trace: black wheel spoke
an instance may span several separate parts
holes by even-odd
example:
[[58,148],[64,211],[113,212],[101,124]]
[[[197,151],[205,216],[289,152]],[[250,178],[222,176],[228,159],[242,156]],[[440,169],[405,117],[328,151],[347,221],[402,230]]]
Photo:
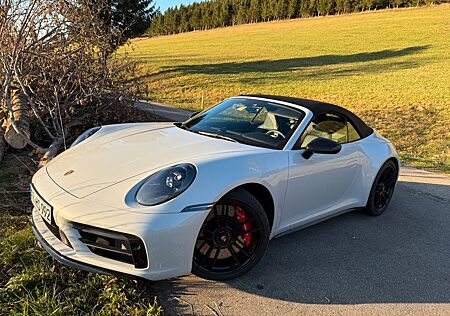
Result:
[[381,193],[380,196],[380,207],[383,207],[385,203],[385,198],[383,193]]
[[[256,212],[252,209],[240,204],[216,204],[201,229],[199,234],[194,252],[194,262],[195,266],[209,273],[216,273],[231,272],[251,262],[258,248],[260,241],[263,236],[261,232],[263,229]],[[251,247],[247,247],[249,234],[252,236],[252,243]]]
[[377,209],[381,209],[386,206],[389,202],[391,198],[397,177],[397,172],[395,168],[391,167],[387,167],[382,173],[375,188],[374,204]]
[[227,205],[225,205],[226,209],[225,216],[226,216],[225,223],[225,227],[229,226],[228,225],[229,217],[229,206]]
[[386,198],[385,192],[382,192],[381,197],[381,202],[383,208],[386,204],[387,199]]
[[216,248],[216,252],[214,256],[213,262],[211,266],[211,270],[213,270],[219,255],[221,251],[220,248]]
[[387,186],[391,186],[392,185],[396,182],[396,177],[394,176],[389,179],[385,181],[385,185]]
[[241,264],[238,258],[237,257],[236,253],[232,246],[228,246],[227,248],[234,259],[238,264],[240,266]]
[[238,251],[242,253],[249,258],[251,257],[249,253],[248,255],[248,253],[244,248],[246,247],[242,245],[243,246],[239,245],[239,244],[236,240],[234,244],[235,246],[236,244],[236,247],[240,250]]
[[393,174],[393,170],[391,168],[387,168],[383,174],[383,182],[387,182],[385,181],[390,178]]
[[388,168],[386,171],[386,174],[383,180],[383,183],[386,185],[390,185],[394,183],[395,183],[396,179],[396,172],[392,168]]
[[377,208],[381,208],[382,206],[382,192],[380,191],[376,196],[376,201],[375,199],[376,203],[375,204]]
[[199,247],[197,249],[201,250],[207,243],[205,242],[207,241],[203,241]]
[[375,202],[376,207],[379,209],[385,206],[389,200],[390,199],[390,195],[386,192],[384,191],[382,191],[377,194]]
[[398,179],[399,170],[394,161],[389,160],[383,164],[378,173],[373,184],[369,197],[369,200],[364,209],[365,212],[370,215],[377,216],[381,215],[387,208],[392,199],[394,192],[396,183]]
[[215,233],[214,232],[205,228],[200,229],[204,232],[206,232],[211,235]]
[[217,223],[218,227],[221,227],[220,218],[218,214],[218,210],[216,205],[214,208],[214,213]]
[[385,206],[388,202],[390,197],[388,193],[386,192],[383,193],[384,199],[384,204]]
[[206,253],[202,259],[200,263],[200,265],[203,265],[208,258],[209,258],[211,253],[214,248],[214,246],[213,248],[210,244],[209,246],[210,246]]

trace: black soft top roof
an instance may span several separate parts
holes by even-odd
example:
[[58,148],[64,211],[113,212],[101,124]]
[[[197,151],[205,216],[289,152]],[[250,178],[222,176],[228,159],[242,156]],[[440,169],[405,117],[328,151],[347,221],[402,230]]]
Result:
[[373,133],[373,129],[371,128],[365,123],[357,116],[353,113],[339,106],[323,102],[305,99],[289,97],[282,96],[268,95],[260,95],[256,94],[254,95],[241,95],[241,97],[255,97],[273,100],[274,101],[280,101],[294,104],[299,105],[308,109],[313,113],[315,117],[327,113],[336,114],[344,117],[348,119],[352,124],[358,132],[362,138],[366,137]]

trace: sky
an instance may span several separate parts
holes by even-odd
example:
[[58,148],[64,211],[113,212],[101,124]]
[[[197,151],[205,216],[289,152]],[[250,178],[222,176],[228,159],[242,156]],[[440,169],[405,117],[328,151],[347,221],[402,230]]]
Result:
[[169,7],[173,7],[182,4],[189,4],[193,2],[199,2],[202,0],[156,0],[155,3],[156,3],[156,7],[160,7],[161,11],[163,12]]

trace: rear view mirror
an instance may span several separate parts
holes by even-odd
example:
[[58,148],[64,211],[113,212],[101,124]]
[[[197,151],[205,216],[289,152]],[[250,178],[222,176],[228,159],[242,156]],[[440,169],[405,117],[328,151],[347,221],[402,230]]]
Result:
[[342,148],[341,144],[337,143],[337,142],[330,139],[324,138],[319,137],[310,142],[307,146],[305,150],[302,154],[302,155],[305,159],[309,159],[314,153],[321,154],[336,154],[340,152]]

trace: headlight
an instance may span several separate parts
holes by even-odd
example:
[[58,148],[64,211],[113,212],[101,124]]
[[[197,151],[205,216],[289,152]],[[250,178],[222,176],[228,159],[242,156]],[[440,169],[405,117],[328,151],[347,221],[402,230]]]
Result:
[[184,163],[164,169],[148,177],[137,191],[136,198],[137,202],[142,205],[151,206],[163,203],[174,198],[179,195],[189,187],[195,179],[196,173],[196,168],[191,164]]
[[70,147],[71,148],[75,146],[92,136],[102,128],[100,127],[95,127],[88,130],[82,134],[74,141]]

